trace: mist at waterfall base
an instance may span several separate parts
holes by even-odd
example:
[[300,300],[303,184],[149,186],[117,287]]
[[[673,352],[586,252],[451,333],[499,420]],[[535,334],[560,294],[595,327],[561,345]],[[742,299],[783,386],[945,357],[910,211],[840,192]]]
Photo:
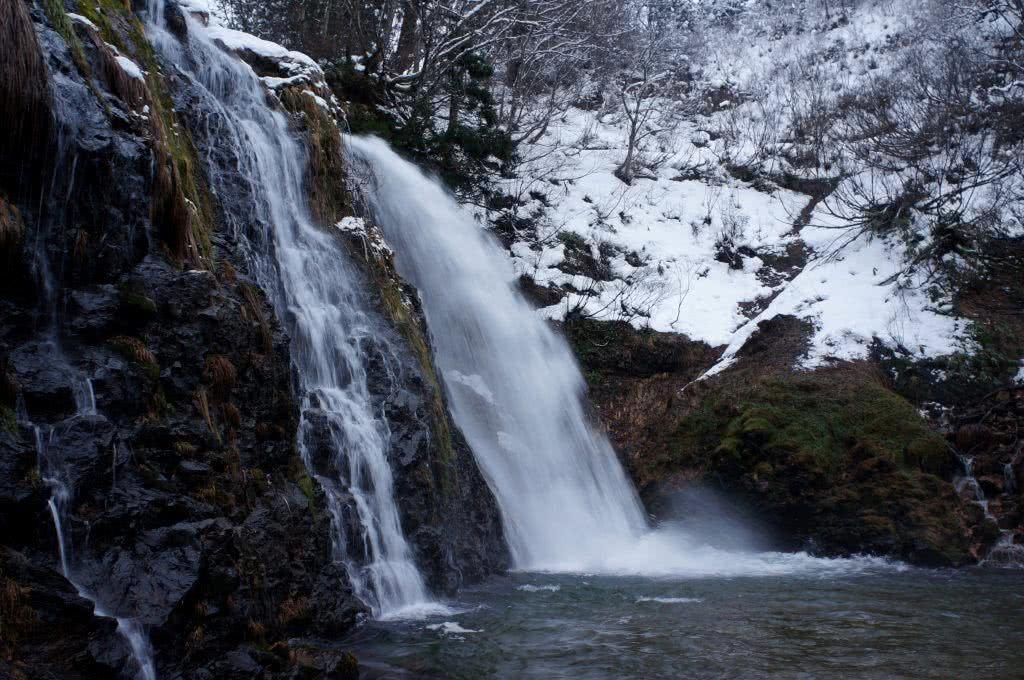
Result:
[[591,423],[582,400],[584,381],[567,343],[542,320],[514,288],[515,275],[508,257],[474,219],[437,183],[376,138],[350,137],[345,144],[362,174],[361,194],[396,254],[397,269],[420,293],[439,367],[448,391],[452,411],[498,501],[515,567],[525,571],[661,576],[782,574],[817,569],[845,568],[847,561],[817,560],[803,553],[756,552],[755,537],[738,522],[720,523],[707,531],[698,531],[693,521],[649,528],[644,511],[607,438]]

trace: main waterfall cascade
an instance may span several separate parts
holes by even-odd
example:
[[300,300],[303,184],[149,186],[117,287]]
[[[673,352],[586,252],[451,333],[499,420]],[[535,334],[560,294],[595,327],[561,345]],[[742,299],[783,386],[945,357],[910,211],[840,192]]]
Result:
[[[299,446],[307,466],[325,491],[333,518],[335,557],[344,563],[357,594],[379,618],[428,610],[433,606],[401,528],[388,459],[389,425],[369,391],[366,365],[371,352],[387,367],[393,353],[381,324],[362,297],[366,286],[334,237],[312,223],[304,185],[305,150],[296,140],[285,115],[268,107],[265,88],[250,67],[212,42],[206,27],[187,15],[188,32],[184,46],[162,26],[163,2],[158,0],[150,6],[149,36],[166,63],[180,72],[192,94],[199,98],[199,141],[211,189],[224,204],[240,191],[244,193],[237,212],[225,206],[224,217],[247,258],[251,272],[265,291],[291,336],[291,353],[301,399]],[[330,448],[332,475],[317,474],[313,448]],[[351,536],[346,529],[353,514],[361,535]],[[238,189],[239,175],[248,187]]]
[[507,538],[516,567],[530,570],[640,572],[667,567],[661,551],[674,547],[649,532],[641,504],[607,440],[588,420],[581,397],[585,385],[569,348],[535,313],[513,288],[514,275],[508,258],[463,209],[436,183],[375,138],[347,138],[349,152],[364,165],[367,176],[363,191],[371,211],[396,251],[399,272],[419,289],[456,421],[465,434],[502,510]]

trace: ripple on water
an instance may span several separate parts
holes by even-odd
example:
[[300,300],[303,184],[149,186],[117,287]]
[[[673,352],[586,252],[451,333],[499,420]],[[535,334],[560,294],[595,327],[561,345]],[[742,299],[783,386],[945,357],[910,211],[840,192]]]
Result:
[[1019,616],[1024,574],[999,570],[955,572],[899,568],[872,560],[821,560],[794,558],[795,563],[818,566],[786,575],[714,578],[528,574],[494,579],[463,590],[458,604],[466,613],[414,624],[370,622],[343,645],[357,654],[369,680],[408,677],[498,678],[582,678],[595,680],[661,677],[776,677],[802,673],[809,677],[972,677],[982,667],[1003,675],[1024,665],[1024,649],[1014,642],[1024,636],[1024,617]]

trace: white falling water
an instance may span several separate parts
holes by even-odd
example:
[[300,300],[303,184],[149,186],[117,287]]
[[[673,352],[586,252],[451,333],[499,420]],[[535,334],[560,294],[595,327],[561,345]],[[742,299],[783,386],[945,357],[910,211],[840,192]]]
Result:
[[[138,621],[129,617],[118,617],[107,611],[96,595],[83,585],[74,571],[71,541],[66,529],[67,519],[74,490],[67,478],[64,461],[55,459],[51,453],[55,438],[59,436],[55,428],[27,423],[33,429],[38,466],[44,483],[50,491],[48,505],[56,536],[61,573],[76,590],[79,596],[92,602],[95,616],[114,618],[117,622],[117,632],[127,642],[135,668],[135,677],[139,680],[156,680],[155,662],[151,645],[146,631]],[[76,418],[95,416],[97,412],[95,398],[91,381],[87,379],[78,379],[73,386],[77,407]]]
[[[358,596],[370,606],[375,616],[383,618],[419,614],[435,609],[402,531],[394,497],[392,472],[387,457],[390,432],[368,389],[367,352],[389,353],[378,321],[369,314],[361,296],[364,284],[334,236],[315,225],[310,217],[304,183],[305,149],[295,138],[285,115],[268,107],[266,89],[249,66],[217,46],[204,25],[188,17],[188,45],[182,46],[155,21],[148,27],[154,44],[202,96],[203,123],[217,144],[230,149],[239,162],[226,171],[210,157],[207,172],[214,193],[230,192],[240,176],[251,189],[254,216],[225,215],[248,256],[251,268],[288,328],[302,402],[299,445],[311,471],[311,446],[323,446],[325,434],[340,478],[319,478],[334,518],[336,557],[345,564]],[[344,535],[346,508],[354,508],[362,534],[358,538]],[[363,545],[362,555],[348,553],[353,539]],[[162,1],[151,6],[152,17],[161,17]],[[261,233],[253,235],[249,217],[254,218]]]
[[376,138],[345,138],[349,154],[364,176],[361,191],[371,212],[395,250],[400,274],[419,289],[439,367],[443,375],[455,421],[466,436],[481,469],[499,503],[515,567],[528,570],[657,575],[765,575],[874,568],[885,561],[868,559],[839,560],[815,559],[804,553],[790,554],[724,550],[712,546],[700,533],[678,527],[649,528],[637,497],[605,436],[589,420],[582,402],[584,382],[568,345],[532,310],[515,289],[511,263],[497,243],[439,185]]
[[[56,536],[61,573],[81,597],[91,602],[96,616],[113,618],[118,622],[117,631],[128,644],[136,679],[141,680],[155,680],[156,676],[152,650],[147,633],[139,622],[131,618],[114,616],[107,611],[96,595],[84,586],[75,571],[74,553],[67,527],[70,507],[74,492],[63,460],[53,460],[51,448],[59,434],[52,425],[35,425],[24,411],[23,424],[33,430],[38,466],[44,483],[51,493],[47,503]],[[59,284],[52,270],[46,251],[46,244],[53,226],[62,223],[75,180],[78,156],[74,154],[67,158],[75,131],[58,125],[57,159],[54,163],[50,189],[51,195],[56,194],[63,180],[63,202],[58,204],[54,214],[45,216],[35,232],[32,263],[40,296],[40,321],[50,338],[43,346],[49,353],[54,364],[65,367],[72,378],[72,387],[76,408],[75,418],[98,415],[92,381],[72,368],[64,355],[59,339],[59,318],[57,300]]]
[[559,570],[591,570],[606,564],[609,553],[636,545],[648,530],[642,508],[607,439],[589,423],[581,398],[584,383],[569,348],[513,289],[514,274],[508,258],[440,186],[375,138],[348,138],[350,153],[367,165],[372,175],[364,191],[371,210],[397,254],[400,272],[419,289],[456,421],[466,436],[502,510],[508,543],[517,568]]

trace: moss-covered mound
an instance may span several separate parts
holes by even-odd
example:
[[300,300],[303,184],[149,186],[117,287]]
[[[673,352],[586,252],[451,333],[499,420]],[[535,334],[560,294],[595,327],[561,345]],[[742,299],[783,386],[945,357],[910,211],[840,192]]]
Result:
[[921,564],[960,564],[969,560],[968,543],[960,514],[960,504],[951,486],[939,476],[949,474],[955,461],[943,438],[931,431],[913,406],[884,385],[878,376],[865,367],[857,366],[753,379],[749,375],[727,376],[711,386],[696,407],[678,423],[658,458],[649,460],[646,475],[652,479],[664,478],[681,469],[698,470],[727,489],[745,495],[763,515],[797,543],[829,555],[860,553],[892,555]]

